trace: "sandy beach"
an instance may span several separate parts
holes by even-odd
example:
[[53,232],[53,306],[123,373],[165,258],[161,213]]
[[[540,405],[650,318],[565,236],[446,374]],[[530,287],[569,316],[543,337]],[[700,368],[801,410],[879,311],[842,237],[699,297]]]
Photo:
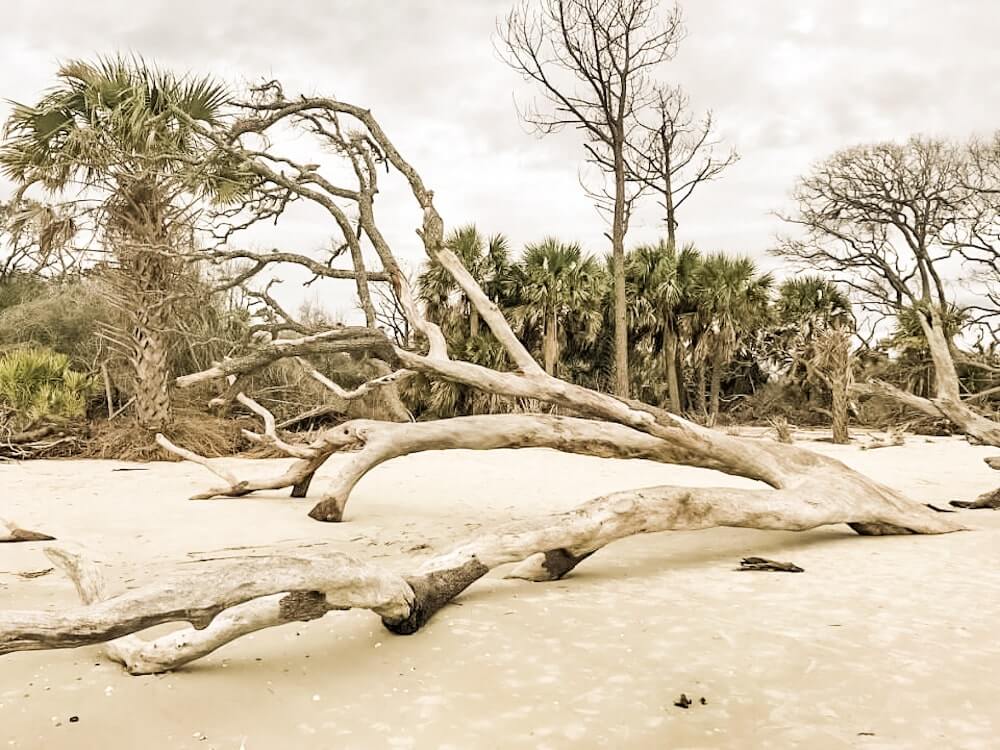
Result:
[[[390,635],[371,612],[345,612],[248,636],[175,673],[133,678],[100,657],[97,647],[0,656],[0,747],[55,750],[120,749],[444,748],[996,748],[1000,729],[1000,513],[976,511],[963,514],[972,531],[942,536],[861,538],[844,526],[799,533],[725,529],[634,537],[605,548],[560,582],[541,584],[504,580],[502,568],[474,586],[412,637]],[[198,465],[75,460],[0,464],[0,509],[21,524],[82,545],[105,563],[115,587],[136,586],[166,566],[205,557],[252,553],[254,545],[325,545],[389,565],[444,547],[477,527],[570,507],[607,491],[657,484],[754,486],[751,482],[692,468],[574,456],[532,449],[432,452],[393,461],[372,472],[355,490],[343,524],[320,524],[305,516],[312,500],[290,500],[286,493],[198,502],[185,499],[215,479]],[[817,442],[807,444],[923,501],[942,505],[992,489],[1000,478],[981,461],[997,449],[970,446],[961,438],[910,437],[905,447],[869,451]],[[39,543],[0,545],[0,607],[60,609],[77,601],[71,584],[57,571],[29,579],[17,574],[50,568]],[[740,558],[751,554],[797,563],[803,574],[737,572]],[[222,459],[243,475],[273,473],[279,461]],[[342,458],[329,461],[313,485],[314,497]],[[673,705],[683,692],[695,702],[688,710]]]

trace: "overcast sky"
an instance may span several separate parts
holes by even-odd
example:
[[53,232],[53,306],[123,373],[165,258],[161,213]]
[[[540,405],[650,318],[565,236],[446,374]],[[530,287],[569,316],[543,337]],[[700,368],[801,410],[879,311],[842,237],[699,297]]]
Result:
[[[526,132],[516,116],[513,95],[520,79],[497,59],[491,43],[497,18],[507,12],[511,0],[295,0],[291,2],[238,2],[234,0],[46,0],[6,0],[0,38],[0,92],[5,100],[34,101],[51,82],[59,60],[134,51],[167,67],[216,74],[234,82],[275,77],[284,82],[286,92],[328,93],[369,107],[436,193],[439,210],[450,227],[473,221],[486,233],[504,231],[517,246],[552,233],[598,253],[606,248],[603,223],[578,186],[581,147],[574,131],[541,140]],[[707,249],[749,253],[770,267],[766,252],[781,224],[768,213],[784,206],[793,180],[817,160],[846,145],[924,134],[962,136],[1000,128],[1000,4],[990,0],[755,0],[690,0],[682,4],[688,33],[677,57],[662,69],[663,78],[686,87],[695,107],[713,109],[721,136],[743,155],[722,180],[702,188],[680,215],[679,238]],[[307,251],[323,245],[331,227],[320,214],[296,215],[262,243]],[[400,255],[414,264],[420,260],[412,230],[419,218],[410,208],[384,206],[381,210]],[[658,236],[658,214],[652,209],[638,216],[629,237],[630,244]],[[348,299],[337,293],[330,307],[341,309]]]

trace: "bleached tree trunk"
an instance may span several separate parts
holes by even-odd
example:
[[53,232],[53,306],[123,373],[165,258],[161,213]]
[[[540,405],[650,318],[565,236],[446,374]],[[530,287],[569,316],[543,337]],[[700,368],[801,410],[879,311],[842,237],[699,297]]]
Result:
[[938,315],[918,316],[928,344],[934,368],[935,392],[931,398],[924,398],[902,390],[884,382],[876,382],[871,385],[873,389],[929,416],[947,419],[964,433],[986,444],[1000,447],[1000,423],[986,417],[973,410],[961,397],[960,383],[949,343]]

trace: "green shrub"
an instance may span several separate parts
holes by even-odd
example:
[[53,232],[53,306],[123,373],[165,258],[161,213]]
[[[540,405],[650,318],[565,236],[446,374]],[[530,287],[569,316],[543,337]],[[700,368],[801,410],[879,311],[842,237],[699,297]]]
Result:
[[77,419],[85,417],[87,398],[91,385],[89,377],[71,369],[69,357],[49,349],[38,347],[27,347],[10,350],[0,356],[0,406],[14,413],[17,422],[24,425],[44,420],[62,420]]

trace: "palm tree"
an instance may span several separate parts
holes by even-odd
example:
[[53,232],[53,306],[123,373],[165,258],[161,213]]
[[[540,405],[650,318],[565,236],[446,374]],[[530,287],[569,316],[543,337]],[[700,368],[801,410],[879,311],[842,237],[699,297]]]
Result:
[[696,308],[694,281],[701,259],[700,253],[691,244],[678,251],[669,244],[661,241],[657,244],[640,246],[631,251],[627,258],[626,274],[630,300],[630,320],[633,330],[643,333],[653,339],[653,349],[659,348],[668,389],[670,410],[678,414],[683,410],[682,395],[682,356],[680,338],[683,316],[692,314]]
[[545,372],[555,374],[560,358],[561,338],[569,342],[594,340],[601,325],[602,317],[601,303],[605,286],[605,278],[600,266],[592,257],[584,255],[579,245],[575,243],[565,244],[551,237],[539,243],[527,246],[523,258],[516,268],[518,289],[517,293],[522,303],[514,315],[527,326],[542,330],[542,350]]
[[831,392],[831,417],[834,443],[848,444],[849,390],[853,381],[853,355],[851,349],[851,334],[854,324],[850,301],[846,294],[835,284],[820,276],[807,275],[787,279],[780,284],[774,310],[776,319],[775,348],[789,359],[788,376],[799,379],[803,388],[809,388],[810,381],[819,380]]
[[774,308],[778,327],[793,328],[800,330],[804,327],[809,330],[847,325],[852,321],[852,307],[849,298],[836,284],[821,276],[815,275],[804,275],[786,279],[779,286]]
[[[452,231],[445,239],[445,247],[455,253],[472,276],[494,302],[499,302],[510,288],[509,277],[511,265],[508,241],[502,234],[496,234],[485,241],[473,223]],[[468,321],[467,337],[472,338],[479,336],[480,320],[477,310],[461,292],[453,277],[437,261],[432,260],[418,278],[418,290],[430,316],[438,323],[447,326],[458,321]]]
[[707,362],[711,369],[710,400],[707,417],[708,425],[714,425],[718,418],[722,376],[742,338],[761,328],[767,322],[769,297],[773,280],[770,274],[760,275],[754,262],[747,256],[732,257],[723,253],[713,253],[705,257],[697,271],[695,283],[701,332],[696,352],[701,375],[699,379],[699,402],[704,402],[704,369]]
[[163,336],[170,284],[183,266],[172,256],[179,243],[191,240],[189,205],[200,198],[223,204],[243,195],[250,181],[230,158],[211,150],[194,125],[215,126],[229,97],[224,87],[210,78],[182,77],[150,67],[140,59],[110,58],[93,62],[69,61],[58,70],[58,83],[34,105],[16,104],[5,126],[0,166],[23,190],[36,183],[56,196],[77,189],[82,198],[98,198],[97,222],[104,245],[113,255],[118,302],[132,329],[126,334],[136,378],[136,405],[140,423],[151,430],[161,430],[170,422],[169,373]]

